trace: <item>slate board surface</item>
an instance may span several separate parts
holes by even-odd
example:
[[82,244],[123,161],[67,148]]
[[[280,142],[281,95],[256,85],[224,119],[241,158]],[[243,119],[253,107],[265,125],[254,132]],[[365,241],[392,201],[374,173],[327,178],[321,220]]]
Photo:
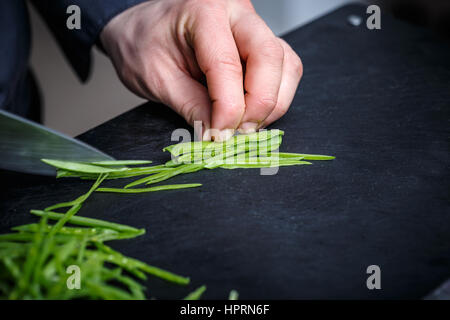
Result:
[[[338,158],[332,162],[317,162],[310,166],[281,168],[276,176],[259,176],[259,170],[218,170],[201,172],[172,179],[173,183],[198,182],[205,184],[202,188],[135,195],[94,194],[78,214],[147,228],[147,235],[111,245],[128,254],[153,264],[191,277],[193,285],[187,288],[170,285],[158,280],[149,280],[149,295],[161,298],[179,298],[203,283],[209,287],[204,298],[226,298],[230,289],[238,289],[241,298],[312,298],[421,298],[450,276],[450,207],[449,203],[450,99],[450,47],[426,30],[383,16],[382,30],[370,31],[363,25],[354,28],[346,20],[351,13],[366,18],[365,8],[353,5],[344,7],[286,35],[286,39],[301,56],[304,64],[304,77],[289,113],[273,127],[286,131],[282,151],[331,154]],[[186,127],[183,121],[166,107],[149,102],[84,134],[80,138],[119,159],[149,159],[164,162],[170,157],[160,150],[170,143],[170,134],[175,128]],[[3,191],[0,196],[1,231],[18,224],[36,221],[28,213],[28,209],[41,209],[56,202],[70,200],[88,190],[89,183],[77,180],[48,178],[0,172]],[[373,264],[379,265],[382,271],[381,290],[369,291],[366,287],[366,267]]]

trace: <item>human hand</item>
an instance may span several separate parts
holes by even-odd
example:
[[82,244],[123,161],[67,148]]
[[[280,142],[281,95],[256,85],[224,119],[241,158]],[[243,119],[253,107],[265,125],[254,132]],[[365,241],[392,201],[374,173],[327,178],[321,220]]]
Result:
[[236,129],[247,134],[271,124],[285,114],[291,103],[302,74],[303,67],[300,58],[284,40],[277,38],[257,14],[249,0],[152,0],[133,7],[114,17],[105,27],[100,36],[101,42],[111,59],[122,82],[132,91],[143,98],[161,102],[168,105],[193,125],[195,121],[203,121],[203,139],[227,140]]

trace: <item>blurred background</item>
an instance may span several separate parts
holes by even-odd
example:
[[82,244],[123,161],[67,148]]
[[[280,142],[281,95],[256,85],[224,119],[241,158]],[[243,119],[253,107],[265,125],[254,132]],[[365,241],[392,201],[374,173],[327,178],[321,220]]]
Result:
[[[36,12],[30,8],[33,37],[33,46],[31,58],[32,67],[38,79],[43,99],[43,121],[45,125],[73,136],[77,135],[114,117],[144,102],[125,88],[118,79],[112,66],[107,57],[95,49],[93,53],[94,63],[90,79],[84,85],[80,82],[71,68],[45,25]],[[346,0],[252,0],[256,10],[277,35],[281,35],[295,28],[303,25],[345,4],[356,1]],[[382,11],[390,11],[399,17],[423,25],[427,25],[448,34],[450,23],[450,0],[380,0],[369,1],[361,0],[356,2],[381,5]]]

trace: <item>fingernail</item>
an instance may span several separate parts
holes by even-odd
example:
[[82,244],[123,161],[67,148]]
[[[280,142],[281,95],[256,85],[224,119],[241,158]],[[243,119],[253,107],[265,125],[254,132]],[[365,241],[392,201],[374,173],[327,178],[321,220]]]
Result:
[[209,129],[206,129],[203,134],[202,139],[204,141],[210,141],[211,139],[211,134]]
[[218,142],[222,142],[226,141],[232,137],[234,133],[235,130],[233,129],[223,129],[225,130],[221,130],[219,135],[215,136],[215,140],[214,141]]
[[258,126],[259,125],[255,122],[244,122],[246,123],[242,123],[238,130],[239,132],[243,134],[255,133]]

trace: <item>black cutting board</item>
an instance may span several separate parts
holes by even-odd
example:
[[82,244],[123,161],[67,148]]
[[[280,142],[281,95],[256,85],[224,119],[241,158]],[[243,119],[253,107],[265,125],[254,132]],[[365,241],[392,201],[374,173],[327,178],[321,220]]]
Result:
[[[284,36],[302,58],[304,65],[304,77],[289,113],[273,126],[286,131],[282,151],[331,154],[338,158],[331,162],[317,162],[310,166],[281,168],[276,176],[260,176],[258,170],[224,170],[204,171],[174,178],[173,183],[196,182],[204,183],[202,188],[135,195],[94,194],[78,214],[147,228],[147,234],[139,238],[110,244],[129,255],[192,278],[192,285],[188,288],[171,285],[155,279],[148,281],[149,295],[161,298],[179,298],[201,284],[207,284],[206,298],[226,298],[231,289],[238,290],[242,298],[420,298],[450,276],[449,148],[450,144],[450,47],[426,30],[383,15],[381,30],[368,30],[364,23],[358,28],[347,23],[348,15],[357,14],[366,19],[365,8],[353,5],[340,9]],[[161,149],[170,143],[170,134],[175,128],[186,127],[182,119],[165,107],[152,102],[132,110],[84,134],[80,138],[119,159],[151,159],[162,163],[170,158]],[[70,200],[87,191],[90,183],[73,179],[55,179],[0,172],[3,191],[0,196],[1,231],[18,224],[36,221],[27,210],[43,208],[56,202]],[[368,290],[366,268],[373,264],[381,266],[381,290]]]

